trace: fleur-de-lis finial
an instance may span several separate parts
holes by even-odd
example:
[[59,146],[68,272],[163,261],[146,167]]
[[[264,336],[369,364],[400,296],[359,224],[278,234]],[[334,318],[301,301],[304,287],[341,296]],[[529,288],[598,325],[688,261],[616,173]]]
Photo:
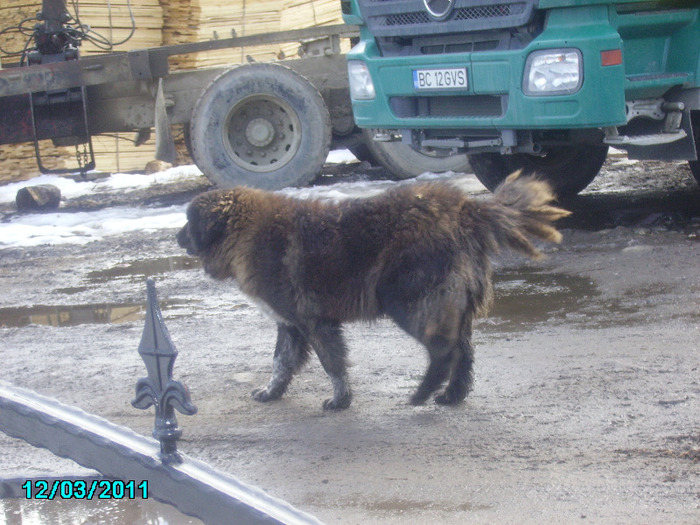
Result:
[[148,371],[148,376],[138,380],[136,387],[136,397],[131,403],[135,408],[146,409],[155,405],[155,426],[152,434],[161,444],[160,458],[165,463],[176,463],[181,461],[175,442],[182,436],[182,431],[178,428],[174,408],[184,415],[196,414],[197,408],[191,403],[188,389],[184,384],[172,379],[173,366],[178,353],[165,326],[160,308],[157,302],[155,284],[152,279],[147,279],[147,307],[144,331],[138,349]]

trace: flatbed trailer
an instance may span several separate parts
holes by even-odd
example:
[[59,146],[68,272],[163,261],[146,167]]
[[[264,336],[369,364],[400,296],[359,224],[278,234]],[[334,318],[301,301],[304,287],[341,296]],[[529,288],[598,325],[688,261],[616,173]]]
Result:
[[[69,17],[63,0],[45,0],[34,40],[63,42],[56,46],[38,46],[26,65],[0,69],[0,144],[34,142],[40,172],[86,172],[96,168],[91,138],[98,134],[135,132],[137,144],[146,141],[155,128],[156,158],[172,162],[176,154],[170,126],[184,124],[185,135],[193,160],[211,180],[219,186],[248,185],[273,189],[309,183],[318,173],[330,148],[357,144],[359,139],[352,115],[345,58],[341,51],[341,39],[358,37],[358,28],[344,24],[173,45],[80,58],[75,46],[61,40],[63,24]],[[248,63],[231,67],[170,71],[168,61],[171,56],[205,51],[298,41],[304,51],[303,57],[271,63]],[[76,146],[76,167],[58,170],[47,169],[42,161],[39,141],[51,139],[55,145]]]

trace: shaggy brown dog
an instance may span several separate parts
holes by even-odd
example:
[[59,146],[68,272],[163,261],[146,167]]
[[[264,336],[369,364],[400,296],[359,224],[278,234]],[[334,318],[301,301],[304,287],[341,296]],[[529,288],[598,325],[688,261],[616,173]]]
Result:
[[375,319],[386,314],[427,348],[431,363],[410,403],[421,404],[448,378],[447,388],[434,399],[442,405],[462,402],[472,387],[472,320],[486,312],[492,296],[490,256],[505,246],[535,258],[541,254],[527,237],[559,242],[562,236],[550,223],[570,213],[549,204],[554,196],[545,182],[513,175],[487,200],[472,200],[455,184],[445,181],[401,185],[376,197],[351,200],[337,204],[300,200],[274,193],[242,187],[208,192],[195,198],[187,210],[188,222],[177,235],[179,245],[202,260],[205,271],[216,279],[236,278],[242,291],[273,315],[279,325],[272,374],[268,385],[253,392],[256,401],[279,399],[313,348],[333,384],[334,396],[323,404],[325,409],[343,409],[352,403],[346,368],[346,348],[341,329],[342,322]]

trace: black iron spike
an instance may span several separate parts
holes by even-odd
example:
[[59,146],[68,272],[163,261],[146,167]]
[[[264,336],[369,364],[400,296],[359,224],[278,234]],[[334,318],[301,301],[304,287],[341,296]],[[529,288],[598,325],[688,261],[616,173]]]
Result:
[[181,459],[177,451],[176,442],[183,433],[178,427],[174,409],[185,415],[194,415],[198,409],[191,403],[189,391],[184,384],[172,379],[174,363],[178,353],[165,326],[160,308],[157,301],[155,283],[150,277],[147,281],[147,309],[144,329],[138,349],[148,372],[148,377],[139,379],[136,385],[136,397],[131,403],[135,408],[146,409],[155,405],[155,424],[152,436],[160,442],[161,447],[160,458],[165,463],[179,463]]

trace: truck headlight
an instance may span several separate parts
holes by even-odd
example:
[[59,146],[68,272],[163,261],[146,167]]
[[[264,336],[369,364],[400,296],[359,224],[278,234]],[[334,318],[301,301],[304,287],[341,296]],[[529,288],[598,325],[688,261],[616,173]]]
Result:
[[375,98],[375,90],[371,76],[367,64],[361,61],[352,60],[348,62],[348,70],[350,93],[352,98],[356,100],[369,100]]
[[553,95],[570,94],[579,90],[583,80],[582,57],[580,51],[576,49],[553,49],[532,52],[527,58],[523,81],[523,92],[528,95]]

